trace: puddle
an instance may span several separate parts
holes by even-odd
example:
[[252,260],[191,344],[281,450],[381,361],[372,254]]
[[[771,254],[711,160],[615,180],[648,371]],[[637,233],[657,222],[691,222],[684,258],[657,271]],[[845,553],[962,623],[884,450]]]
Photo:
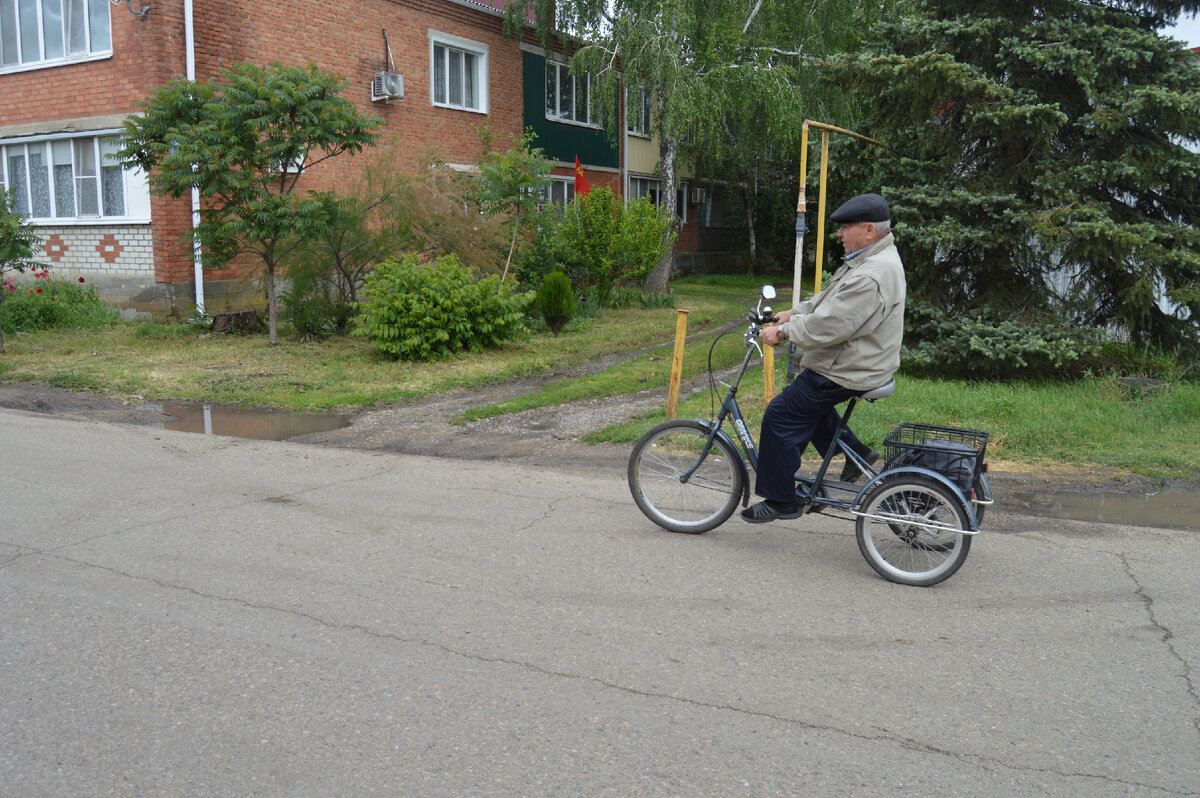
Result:
[[341,428],[350,425],[350,417],[330,414],[304,413],[284,411],[247,409],[216,405],[198,404],[163,404],[164,428],[169,430],[264,440],[283,440],[304,434]]
[[1168,488],[1152,494],[1136,493],[1032,493],[1020,491],[1009,491],[997,504],[1007,504],[1019,513],[1034,516],[1150,527],[1195,530],[1200,529],[1200,492]]

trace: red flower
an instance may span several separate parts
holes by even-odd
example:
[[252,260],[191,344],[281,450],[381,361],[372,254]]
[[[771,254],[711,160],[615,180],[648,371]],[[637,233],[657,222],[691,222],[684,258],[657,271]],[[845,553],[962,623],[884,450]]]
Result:
[[39,294],[42,293],[42,289],[41,288],[37,288],[35,292]]
[[80,283],[84,283],[85,281],[85,280],[82,276],[78,278],[78,282]]

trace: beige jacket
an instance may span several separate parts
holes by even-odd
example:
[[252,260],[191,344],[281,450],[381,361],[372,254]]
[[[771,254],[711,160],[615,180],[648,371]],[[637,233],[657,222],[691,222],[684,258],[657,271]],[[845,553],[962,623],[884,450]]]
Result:
[[800,364],[851,390],[867,391],[885,384],[899,368],[906,290],[903,266],[892,235],[888,234],[841,267],[821,292],[793,308],[791,318],[779,328],[784,337],[804,352]]

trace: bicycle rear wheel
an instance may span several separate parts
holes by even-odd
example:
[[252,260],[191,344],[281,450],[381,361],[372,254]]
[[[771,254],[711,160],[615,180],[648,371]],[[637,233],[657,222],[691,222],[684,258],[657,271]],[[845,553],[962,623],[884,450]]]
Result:
[[[636,504],[650,520],[669,531],[694,534],[708,531],[722,524],[733,513],[743,492],[744,479],[740,453],[721,438],[716,438],[700,463],[710,431],[700,422],[676,420],[663,423],[649,430],[635,445],[630,458],[627,475],[630,489]],[[699,462],[699,466],[685,482],[681,477]]]
[[962,532],[969,529],[966,508],[958,497],[934,480],[913,475],[898,477],[879,483],[864,499],[856,525],[858,545],[865,559],[883,577],[897,583],[915,586],[931,586],[947,579],[961,567],[969,552],[972,538]]

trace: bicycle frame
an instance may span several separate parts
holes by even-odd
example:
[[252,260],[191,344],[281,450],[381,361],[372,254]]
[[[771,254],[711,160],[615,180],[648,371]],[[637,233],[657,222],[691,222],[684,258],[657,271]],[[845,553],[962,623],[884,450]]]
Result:
[[[934,480],[960,499],[968,514],[970,529],[966,534],[978,534],[978,523],[974,504],[992,504],[990,494],[977,499],[965,497],[957,485],[941,474],[918,466],[906,466],[882,472],[876,470],[843,441],[843,436],[860,397],[852,397],[841,415],[833,441],[813,477],[796,476],[797,498],[806,508],[805,513],[816,512],[826,508],[846,511],[857,516],[865,515],[858,510],[866,493],[883,478],[905,474],[920,476]],[[712,450],[713,442],[720,436],[733,447],[739,448],[743,455],[739,464],[744,478],[743,484],[742,506],[748,506],[750,496],[750,470],[757,472],[758,452],[737,401],[740,384],[756,353],[761,357],[762,349],[758,337],[764,322],[770,319],[770,307],[762,308],[760,299],[756,318],[752,315],[752,323],[744,335],[747,350],[733,383],[717,381],[728,389],[715,420],[697,419],[710,429],[703,453],[694,465],[679,477],[685,484],[700,467]],[[853,484],[824,480],[834,456],[839,452],[843,453],[849,462],[853,462],[869,479],[860,487]],[[726,420],[732,421],[737,440],[736,444],[723,429]],[[829,495],[832,490],[845,494],[845,499]],[[935,531],[941,527],[915,522],[916,526],[928,526]]]

